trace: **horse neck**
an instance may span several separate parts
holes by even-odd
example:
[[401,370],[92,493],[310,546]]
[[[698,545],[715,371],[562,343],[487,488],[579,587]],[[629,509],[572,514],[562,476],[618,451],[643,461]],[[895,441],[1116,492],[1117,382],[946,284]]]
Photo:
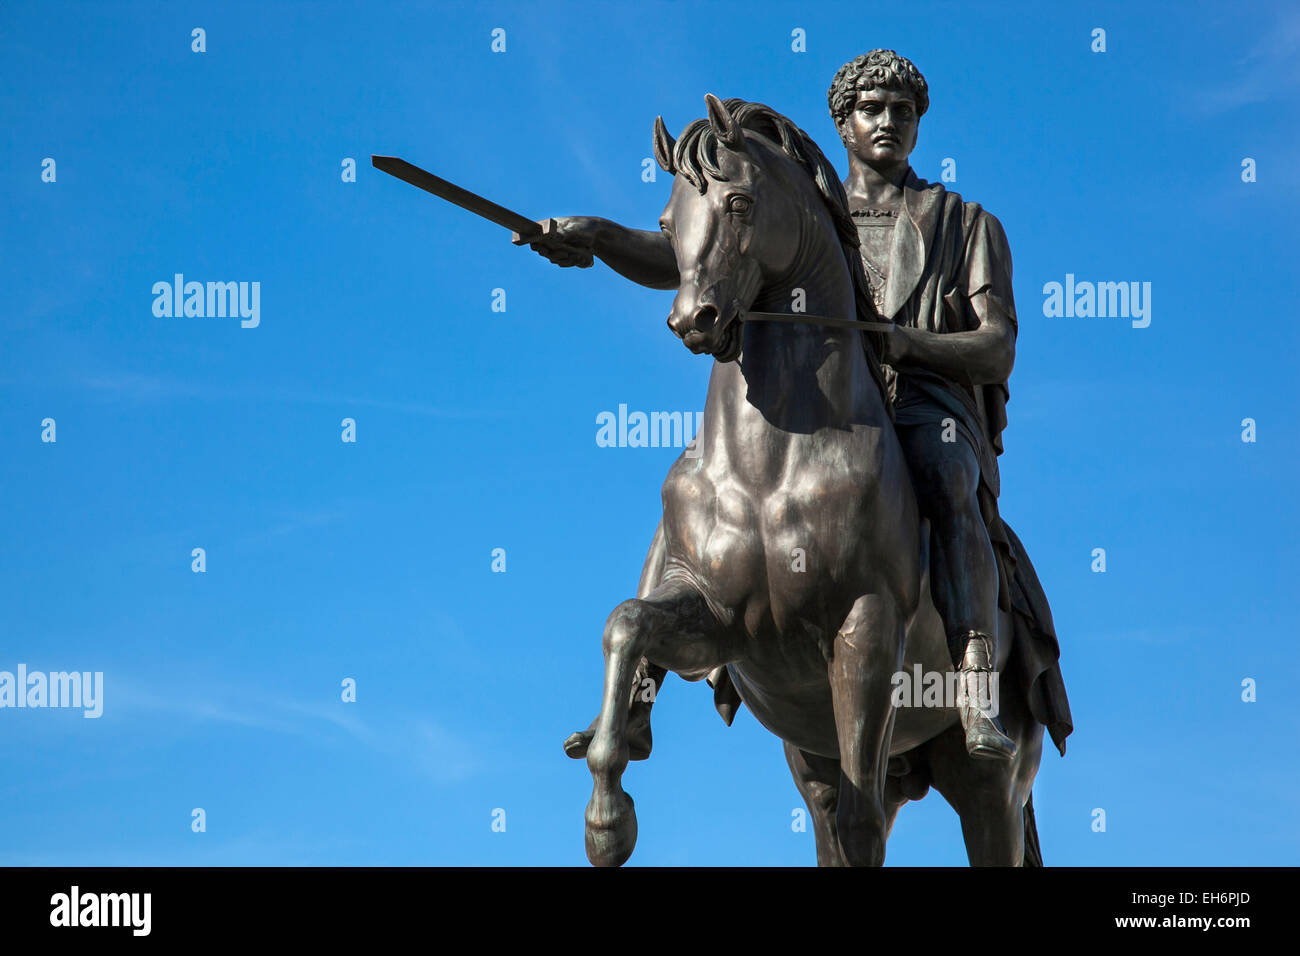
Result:
[[755,302],[754,308],[764,311],[792,312],[796,290],[802,290],[802,311],[815,315],[849,319],[857,316],[852,280],[834,224],[820,199],[814,198],[808,214],[799,217],[797,251],[791,266],[765,284]]
[[[812,427],[863,420],[864,412],[874,418],[880,398],[864,356],[860,332],[808,324],[752,323],[744,329],[743,349],[732,386],[744,390],[746,402],[770,418],[776,409],[784,418],[798,402],[803,420],[812,415],[817,421],[805,422]],[[801,290],[804,313],[839,318],[856,317],[856,301],[852,280],[835,226],[820,199],[814,199],[808,207],[813,214],[801,217],[798,252],[791,267],[764,285],[751,308],[758,311],[791,312],[797,290]],[[809,400],[820,394],[820,401]]]

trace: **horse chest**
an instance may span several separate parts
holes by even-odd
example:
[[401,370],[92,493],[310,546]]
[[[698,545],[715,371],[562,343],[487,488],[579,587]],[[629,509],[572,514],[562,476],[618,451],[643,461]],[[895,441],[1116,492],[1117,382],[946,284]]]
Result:
[[[692,566],[723,604],[746,614],[749,630],[769,626],[781,630],[794,619],[816,617],[842,602],[836,599],[837,586],[827,575],[851,577],[867,556],[874,484],[878,480],[869,446],[847,455],[842,445],[804,435],[781,455],[782,468],[757,475],[748,473],[733,460],[680,459],[664,486],[666,528],[676,557]],[[852,600],[847,582],[844,595]]]

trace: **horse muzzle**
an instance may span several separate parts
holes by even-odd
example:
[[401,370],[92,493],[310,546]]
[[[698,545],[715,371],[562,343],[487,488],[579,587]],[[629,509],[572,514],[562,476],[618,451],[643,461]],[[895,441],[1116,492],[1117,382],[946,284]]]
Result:
[[738,356],[742,339],[741,324],[738,320],[739,310],[732,307],[729,317],[721,318],[717,306],[705,305],[697,309],[687,321],[676,310],[668,321],[669,326],[681,337],[684,344],[695,354],[711,354],[719,361],[732,361]]

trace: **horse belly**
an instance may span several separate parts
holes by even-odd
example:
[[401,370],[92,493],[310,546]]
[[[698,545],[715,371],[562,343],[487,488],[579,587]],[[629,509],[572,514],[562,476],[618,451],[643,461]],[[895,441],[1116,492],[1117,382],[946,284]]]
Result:
[[740,696],[761,726],[802,750],[828,757],[839,759],[839,748],[833,701],[823,662],[819,681],[815,679],[792,685],[790,676],[787,672],[774,673],[750,663],[730,665],[728,670]]

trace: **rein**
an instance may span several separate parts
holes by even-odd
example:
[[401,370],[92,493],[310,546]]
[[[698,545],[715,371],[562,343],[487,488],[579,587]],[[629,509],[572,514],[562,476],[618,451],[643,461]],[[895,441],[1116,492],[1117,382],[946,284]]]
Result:
[[779,313],[751,311],[740,317],[742,321],[771,322],[793,324],[810,324],[838,328],[852,329],[889,333],[897,327],[892,322],[873,322],[854,319],[833,318],[801,313]]

